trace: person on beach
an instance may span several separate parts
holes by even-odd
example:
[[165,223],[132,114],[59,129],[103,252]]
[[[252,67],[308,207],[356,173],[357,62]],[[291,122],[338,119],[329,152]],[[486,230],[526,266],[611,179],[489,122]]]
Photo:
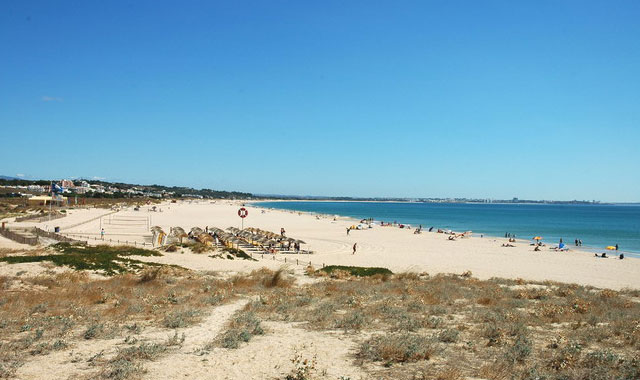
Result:
[[615,250],[617,251],[619,248],[618,244],[615,245]]
[[619,256],[619,259],[622,259],[620,260],[624,259],[624,254],[621,253]]
[[350,232],[350,228],[347,228],[346,231],[347,236],[349,236]]
[[352,255],[354,255],[356,253],[357,247],[357,243],[354,243],[353,247],[353,251]]
[[282,227],[280,232],[282,237],[284,237],[286,232],[284,228],[283,229]]
[[578,246],[578,240],[576,237],[575,242],[575,246]]
[[103,228],[102,228],[100,233],[101,235],[101,240],[105,240],[104,239],[105,232]]
[[580,239],[578,240],[579,246],[582,246],[582,240]]

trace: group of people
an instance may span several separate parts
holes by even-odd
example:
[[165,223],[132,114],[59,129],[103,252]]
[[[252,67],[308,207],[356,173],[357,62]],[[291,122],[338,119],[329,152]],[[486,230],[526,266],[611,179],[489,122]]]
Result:
[[[609,258],[608,257],[605,251],[601,255],[595,254],[595,257],[605,258]],[[620,258],[618,259],[624,259],[624,254],[622,253],[620,253],[618,257]],[[615,249],[615,251],[617,251],[619,250],[619,246],[616,242]],[[611,247],[607,247],[607,249],[611,249]]]
[[[607,252],[603,252],[601,255],[595,254],[594,253],[595,257],[605,258],[609,258],[608,257],[606,253]],[[624,254],[622,253],[618,255],[619,259],[624,259]]]

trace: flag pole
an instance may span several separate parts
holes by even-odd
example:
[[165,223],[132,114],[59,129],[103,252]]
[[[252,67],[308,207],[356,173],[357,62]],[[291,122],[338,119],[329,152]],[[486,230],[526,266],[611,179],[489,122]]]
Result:
[[51,197],[50,202],[50,206],[49,221],[51,221],[52,206],[53,198],[53,181],[51,181],[50,186]]

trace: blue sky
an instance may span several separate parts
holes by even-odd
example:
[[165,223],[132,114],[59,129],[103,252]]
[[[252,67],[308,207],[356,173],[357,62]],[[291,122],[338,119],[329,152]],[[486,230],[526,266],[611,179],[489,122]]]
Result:
[[97,177],[134,183],[180,185],[265,193],[370,196],[443,196],[551,199],[594,199],[612,201],[640,201],[640,2],[636,1],[227,1],[127,1],[6,1],[0,5],[0,123],[1,135],[0,174],[40,178]]

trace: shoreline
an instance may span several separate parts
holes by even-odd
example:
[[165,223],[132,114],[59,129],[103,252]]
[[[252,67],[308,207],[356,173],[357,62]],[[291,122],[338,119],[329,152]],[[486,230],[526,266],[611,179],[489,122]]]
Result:
[[[377,201],[353,201],[301,200],[289,200],[285,201],[279,200],[267,200],[258,202],[246,203],[253,206],[266,209],[305,213],[311,215],[317,215],[329,217],[336,215],[342,218],[347,218],[360,224],[360,218],[337,214],[328,214],[310,211],[304,211],[282,208],[277,208],[261,206],[259,203],[264,202],[333,202],[350,203],[354,202],[365,203],[423,203],[425,202]],[[565,247],[569,248],[569,251],[576,251],[594,254],[596,253],[611,252],[604,249],[593,246],[587,245],[576,246],[565,242]],[[640,259],[640,251],[634,251],[621,250],[615,251],[615,255],[624,254],[625,258],[633,258]],[[483,235],[487,238],[496,239],[509,239],[503,236],[493,235],[490,233],[474,233],[473,237],[481,238],[475,234],[479,234]],[[515,242],[530,244],[532,239],[525,239],[517,238]],[[415,226],[411,223],[400,222],[396,224],[407,224],[415,228]],[[547,247],[559,245],[557,243],[547,243]],[[508,203],[492,203],[496,204],[511,205]],[[482,204],[480,203],[465,203],[468,204]],[[539,205],[534,203],[529,204],[530,205]],[[464,204],[462,203],[451,203],[454,204]]]
[[474,202],[470,201],[462,202],[450,201],[432,202],[420,201],[398,200],[382,200],[360,199],[344,200],[346,199],[268,199],[266,200],[253,200],[250,202],[335,202],[358,203],[410,203],[433,204],[484,204],[507,205],[561,205],[584,206],[600,206],[604,205],[617,206],[623,206],[640,207],[640,202],[604,202],[592,203],[588,202],[580,203],[571,203],[571,201],[527,202]]

